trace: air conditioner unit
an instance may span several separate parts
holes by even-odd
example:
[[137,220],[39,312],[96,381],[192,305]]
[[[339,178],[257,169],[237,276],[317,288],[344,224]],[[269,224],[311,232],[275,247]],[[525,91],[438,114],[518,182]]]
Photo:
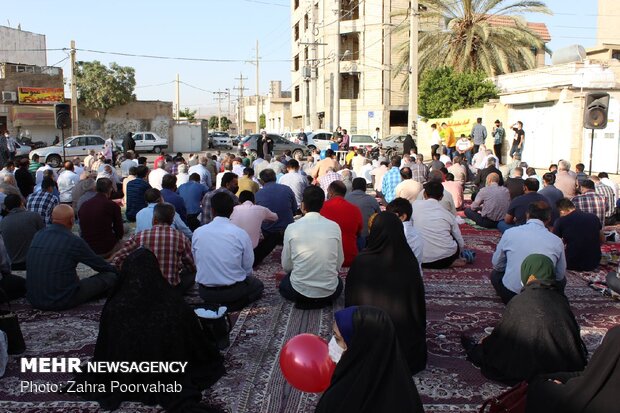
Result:
[[14,102],[17,100],[17,96],[16,92],[10,91],[2,91],[2,101],[5,102]]

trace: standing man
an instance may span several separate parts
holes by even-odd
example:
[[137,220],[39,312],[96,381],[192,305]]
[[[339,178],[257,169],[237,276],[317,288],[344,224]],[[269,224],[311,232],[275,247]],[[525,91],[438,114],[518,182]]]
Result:
[[373,140],[377,143],[381,140],[380,129],[381,128],[377,127],[376,126],[375,133],[373,136]]
[[79,176],[74,171],[74,166],[71,161],[67,161],[64,165],[64,170],[58,177],[57,183],[60,194],[60,203],[70,205],[72,204],[72,191],[75,186],[80,180]]
[[135,146],[136,146],[134,138],[133,140],[133,136],[132,132],[127,132],[126,136],[123,139],[123,149],[125,153],[129,152],[130,151],[135,152]]
[[473,127],[471,131],[471,135],[473,139],[473,154],[477,153],[480,146],[484,144],[487,137],[487,131],[486,127],[482,123],[482,118],[478,117],[476,123]]
[[456,139],[455,134],[453,129],[444,122],[441,125],[444,134],[444,138],[446,142],[447,154],[451,160],[456,153]]
[[302,145],[307,145],[308,143],[308,138],[306,132],[305,134],[303,127],[302,129],[301,127],[300,132],[297,137],[297,138]]
[[[9,160],[15,160],[17,142],[15,138],[9,135],[8,137],[7,135],[7,147],[9,155]],[[7,130],[7,134],[8,136],[8,132]]]
[[505,137],[505,130],[502,125],[499,119],[495,121],[495,125],[492,131],[492,134],[494,138],[494,152],[500,163],[502,159],[502,151],[503,141]]
[[524,140],[525,140],[525,133],[523,129],[523,122],[519,121],[511,127],[515,133],[512,145],[510,152],[510,156],[513,157],[517,153],[522,156]]
[[433,123],[431,126],[431,156],[435,154],[441,143],[441,137],[438,130],[437,129],[437,124]]

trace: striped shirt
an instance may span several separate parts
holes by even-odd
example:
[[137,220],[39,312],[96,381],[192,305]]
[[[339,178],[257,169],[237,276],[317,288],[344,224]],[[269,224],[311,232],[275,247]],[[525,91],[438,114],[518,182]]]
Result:
[[171,286],[177,286],[180,282],[179,272],[184,268],[189,272],[195,272],[196,269],[191,249],[191,243],[186,236],[179,231],[167,225],[156,225],[151,228],[140,232],[131,237],[124,245],[122,249],[116,253],[112,260],[112,264],[120,270],[123,262],[132,252],[141,247],[151,250],[157,258],[163,275]]

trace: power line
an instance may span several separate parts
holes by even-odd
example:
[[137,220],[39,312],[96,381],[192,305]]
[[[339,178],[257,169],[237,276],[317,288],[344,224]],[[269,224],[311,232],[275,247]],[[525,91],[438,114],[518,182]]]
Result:
[[[248,59],[223,59],[201,58],[179,57],[167,56],[151,55],[141,54],[137,54],[122,52],[101,51],[97,50],[87,49],[76,49],[77,51],[101,54],[114,55],[130,57],[149,58],[149,59],[170,60],[192,61],[205,62],[228,63],[236,63],[240,62],[243,63],[248,62]],[[289,62],[292,60],[266,60],[262,62]]]
[[[174,81],[164,82],[166,83],[155,84],[136,86],[135,89],[142,88],[155,87],[162,86],[170,84],[177,82],[173,80]],[[181,83],[183,83],[182,81]]]
[[274,6],[290,8],[290,5],[286,4],[270,2],[258,0],[242,0],[247,2]]

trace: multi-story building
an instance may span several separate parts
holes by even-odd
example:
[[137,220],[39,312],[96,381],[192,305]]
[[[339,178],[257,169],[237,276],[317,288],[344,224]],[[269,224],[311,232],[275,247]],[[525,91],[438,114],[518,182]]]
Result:
[[[282,91],[282,81],[271,81],[269,93],[258,98],[259,106],[258,113],[265,116],[265,129],[270,132],[279,133],[290,131],[292,121],[291,114],[291,91]],[[243,102],[241,107],[243,115],[243,128],[240,132],[241,134],[256,133],[256,116],[257,112],[256,105],[257,100],[255,96],[248,96],[243,98]]]
[[[351,133],[373,132],[378,126],[384,135],[396,130],[405,130],[407,123],[407,91],[401,86],[408,73],[395,74],[392,69],[400,57],[398,48],[408,35],[407,31],[397,31],[396,27],[408,25],[407,14],[408,0],[292,0],[292,99],[293,128],[326,129],[333,130],[340,125]],[[338,117],[335,102],[338,95],[340,108]],[[336,94],[334,84],[340,84]]]
[[[293,128],[326,129],[333,130],[340,125],[351,133],[371,133],[379,126],[383,135],[406,132],[408,109],[408,93],[404,85],[409,71],[395,72],[397,65],[406,49],[402,47],[409,36],[408,0],[292,0],[292,102]],[[550,40],[546,25],[539,23],[528,23],[528,27],[540,36],[545,44]],[[424,19],[420,20],[420,30],[436,30],[445,24],[442,20]],[[512,19],[494,16],[489,19],[490,24],[498,26],[515,25]],[[544,48],[532,49],[537,57],[537,66],[544,66]],[[339,110],[336,100],[339,95]]]

